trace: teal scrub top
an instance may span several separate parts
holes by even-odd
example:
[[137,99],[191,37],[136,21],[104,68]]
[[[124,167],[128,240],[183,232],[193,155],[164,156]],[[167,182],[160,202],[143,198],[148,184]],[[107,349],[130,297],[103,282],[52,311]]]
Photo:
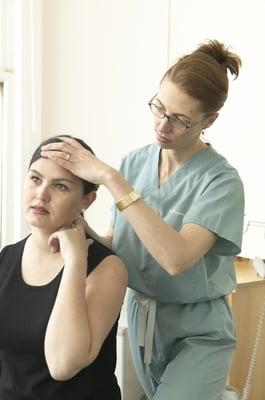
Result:
[[175,277],[170,276],[153,258],[145,248],[124,216],[113,207],[112,224],[114,230],[113,249],[122,259],[128,268],[129,280],[129,287],[148,297],[154,298],[160,303],[177,303],[181,304],[203,302],[229,294],[236,286],[236,279],[233,261],[234,256],[240,252],[243,226],[244,204],[244,194],[242,182],[237,171],[210,145],[185,162],[164,184],[159,187],[158,176],[158,168],[160,148],[157,144],[152,144],[130,152],[122,161],[120,170],[125,179],[141,194],[147,204],[171,226],[178,231],[187,223],[191,223],[200,225],[216,234],[218,238],[214,246],[190,268]]

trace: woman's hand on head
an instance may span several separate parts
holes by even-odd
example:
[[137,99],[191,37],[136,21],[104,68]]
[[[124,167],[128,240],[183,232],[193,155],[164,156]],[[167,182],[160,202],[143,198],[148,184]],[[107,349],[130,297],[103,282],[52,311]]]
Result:
[[60,251],[60,252],[65,264],[68,265],[73,264],[73,265],[85,262],[86,263],[89,246],[93,243],[93,239],[86,239],[84,228],[83,224],[80,221],[78,217],[70,226],[63,227],[51,235],[48,240],[48,245],[53,253]]
[[60,137],[63,141],[48,144],[42,147],[41,156],[46,157],[52,160],[62,167],[65,168],[75,175],[82,179],[86,180],[95,184],[104,184],[104,182],[108,177],[111,174],[112,168],[100,160],[88,150],[83,147],[79,142],[72,138]]

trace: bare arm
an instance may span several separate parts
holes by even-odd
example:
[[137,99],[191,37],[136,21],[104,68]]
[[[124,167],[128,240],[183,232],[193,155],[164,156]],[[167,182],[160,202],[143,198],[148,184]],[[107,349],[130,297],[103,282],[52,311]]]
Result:
[[[195,224],[187,224],[178,232],[169,225],[157,214],[153,210],[142,198],[131,205],[122,212],[148,251],[153,257],[169,274],[173,276],[182,272],[191,266],[206,253],[214,244],[217,238],[215,234],[204,228]],[[42,154],[54,160],[59,165],[68,169],[74,174],[82,178],[95,183],[104,185],[110,192],[116,202],[125,195],[131,192],[133,188],[129,184],[118,172],[118,171],[104,163],[85,149],[74,140],[67,138],[64,143],[56,143],[45,146],[46,151]],[[71,154],[69,162],[62,155],[66,153]]]
[[[65,266],[57,296],[48,324],[45,337],[45,357],[52,377],[57,380],[67,380],[74,376],[82,369],[94,361],[98,354],[105,339],[119,315],[127,285],[127,272],[124,265],[117,256],[108,256],[86,277],[87,264],[86,257],[87,253],[85,249],[84,240],[71,229],[67,230],[59,233],[60,246],[62,254],[66,248],[64,258]],[[69,244],[74,249],[69,252]],[[80,247],[80,241],[83,242]]]

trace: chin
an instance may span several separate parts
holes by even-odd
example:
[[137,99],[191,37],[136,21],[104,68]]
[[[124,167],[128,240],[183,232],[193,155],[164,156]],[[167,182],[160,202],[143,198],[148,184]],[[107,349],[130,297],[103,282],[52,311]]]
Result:
[[167,142],[168,143],[163,143],[158,140],[157,141],[158,146],[162,149],[173,149],[173,147],[171,143]]
[[45,232],[45,233],[50,232],[52,233],[56,231],[57,229],[47,225],[47,223],[42,223],[39,221],[34,220],[29,218],[28,220],[27,218],[27,223],[29,227],[30,228],[34,228],[32,229],[37,230]]

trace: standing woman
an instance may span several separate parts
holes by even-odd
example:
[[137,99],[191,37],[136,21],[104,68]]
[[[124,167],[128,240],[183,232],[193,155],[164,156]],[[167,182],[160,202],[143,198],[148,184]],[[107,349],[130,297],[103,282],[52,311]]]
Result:
[[[127,272],[121,260],[111,251],[99,242],[86,238],[83,225],[79,220],[80,213],[90,206],[96,198],[97,185],[82,180],[49,159],[41,157],[41,144],[32,157],[24,186],[24,206],[26,218],[32,233],[17,243],[4,247],[0,254],[0,400],[120,400],[121,396],[115,375],[117,321],[127,285]],[[42,143],[61,140],[58,136]],[[84,142],[80,141],[86,149],[91,150]]]
[[[158,400],[219,400],[223,392],[236,343],[234,322],[226,296],[236,287],[236,277],[232,258],[240,252],[244,209],[244,198],[242,182],[237,172],[226,159],[201,139],[202,132],[213,124],[226,100],[228,92],[228,71],[237,78],[241,63],[240,58],[218,41],[214,40],[203,44],[190,54],[181,58],[163,76],[157,92],[148,103],[154,117],[156,143],[129,153],[122,161],[120,172],[102,162],[71,139],[65,139],[63,144],[52,144],[43,148],[43,154],[84,179],[103,185],[110,191],[116,201],[116,208],[113,213],[112,226],[107,238],[127,266],[129,274],[128,323],[133,360],[140,380],[149,399]],[[63,159],[61,151],[69,152],[70,160]]]

